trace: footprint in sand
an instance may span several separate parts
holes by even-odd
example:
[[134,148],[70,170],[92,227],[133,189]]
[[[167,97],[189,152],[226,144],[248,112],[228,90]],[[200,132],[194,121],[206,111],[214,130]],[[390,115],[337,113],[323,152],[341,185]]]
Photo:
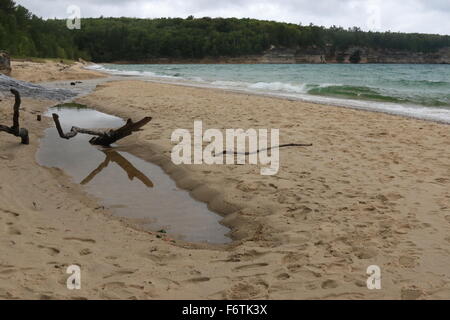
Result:
[[254,285],[248,283],[242,282],[237,284],[236,284],[229,289],[225,294],[225,298],[227,298],[233,300],[243,300],[256,299],[259,295],[260,297],[262,293],[261,289]]
[[10,235],[21,235],[21,234],[20,230],[13,226],[12,223],[8,223],[9,225],[7,227],[7,233]]
[[399,262],[402,267],[409,268],[413,268],[417,265],[415,256],[413,257],[403,256],[399,258]]
[[409,288],[405,288],[401,290],[401,296],[402,300],[416,300],[420,298],[423,294],[423,291],[419,289],[414,288],[410,289]]
[[137,269],[125,269],[113,273],[109,275],[103,277],[103,279],[112,278],[110,277],[119,276],[128,275],[133,274],[139,270]]
[[338,281],[332,280],[327,280],[323,282],[322,283],[321,285],[322,289],[334,289],[338,287],[339,286],[337,282]]
[[242,270],[246,270],[256,268],[265,267],[269,265],[268,263],[257,263],[253,264],[239,266],[234,268],[234,270],[238,271]]
[[2,270],[0,272],[1,275],[9,275],[13,273],[19,272],[21,270],[19,269],[13,268],[10,268]]
[[375,249],[367,248],[360,248],[356,250],[355,254],[357,258],[361,260],[365,260],[373,258],[377,256],[377,252]]
[[263,256],[267,254],[267,252],[261,252],[254,250],[250,250],[243,253],[233,253],[229,255],[227,260],[222,261],[231,262],[250,261],[254,261],[255,259]]
[[55,256],[59,254],[60,252],[61,251],[55,248],[42,246],[40,245],[37,247],[45,251],[51,256]]
[[301,254],[292,252],[287,254],[282,258],[282,263],[285,264],[293,264],[291,263],[303,264],[307,263],[308,259],[308,256],[304,254]]
[[82,256],[88,255],[92,253],[92,252],[89,248],[85,248],[85,249],[80,250],[79,254]]
[[193,283],[207,282],[211,280],[210,279],[209,277],[196,277],[198,278],[194,278],[186,280],[186,282]]
[[74,241],[85,242],[92,243],[96,243],[96,241],[92,239],[79,238],[75,237],[67,237],[63,239],[65,240]]
[[121,289],[126,288],[126,284],[123,282],[110,282],[103,285],[102,284],[102,289],[108,291],[113,291],[115,289]]
[[1,209],[0,210],[0,211],[9,215],[15,218],[20,216],[21,215],[17,213],[9,210]]
[[50,261],[52,262],[48,262],[47,265],[51,265],[56,269],[62,269],[67,267],[67,264],[63,264],[55,261]]
[[279,280],[286,280],[290,278],[290,275],[287,273],[282,273],[280,274],[275,277]]
[[366,281],[360,280],[356,280],[354,283],[357,287],[362,288],[366,288],[367,286],[367,285]]
[[438,178],[434,180],[438,183],[444,184],[449,182],[450,180],[446,178]]
[[5,289],[1,288],[0,289],[0,298],[7,300],[11,300],[14,299],[14,296],[9,292]]

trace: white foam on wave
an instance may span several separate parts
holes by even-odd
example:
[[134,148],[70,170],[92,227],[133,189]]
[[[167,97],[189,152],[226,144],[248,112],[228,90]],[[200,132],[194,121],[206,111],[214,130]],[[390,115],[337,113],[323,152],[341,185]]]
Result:
[[[242,82],[222,81],[216,81],[211,83],[211,87],[215,87],[226,88],[233,90],[279,97],[294,99],[309,102],[335,106],[346,107],[368,111],[382,112],[390,114],[403,116],[450,124],[450,108],[445,108],[427,107],[415,105],[405,105],[399,104],[360,100],[354,100],[328,97],[312,95],[308,94],[306,89],[307,85],[294,85],[286,83],[276,82],[267,83],[265,82],[259,82],[251,84]],[[325,83],[318,86],[323,87],[336,86],[337,84]]]
[[149,71],[126,70],[121,70],[104,66],[104,65],[95,64],[91,64],[91,65],[84,67],[87,69],[97,71],[105,72],[114,75],[130,76],[159,78],[168,79],[182,79],[182,77],[178,76],[174,76],[157,74],[153,72]]
[[97,71],[106,71],[108,70],[101,65],[92,63],[86,66],[84,66],[85,69]]
[[191,77],[188,79],[192,81],[204,83],[207,82],[207,81],[200,77]]
[[[450,108],[444,108],[428,107],[413,105],[407,105],[361,100],[353,100],[312,95],[307,93],[308,84],[297,84],[278,82],[255,82],[255,83],[239,81],[218,80],[209,82],[199,77],[193,77],[186,79],[179,77],[156,74],[149,71],[123,71],[105,67],[101,65],[89,65],[86,69],[97,70],[117,75],[124,75],[141,76],[148,79],[159,81],[169,81],[173,83],[192,86],[225,89],[256,94],[260,94],[279,97],[293,99],[309,102],[356,109],[379,112],[433,121],[450,124]],[[321,87],[335,86],[339,84],[324,83],[317,86]]]
[[284,92],[293,93],[306,93],[305,84],[298,84],[296,85],[288,83],[276,82],[256,82],[256,83],[237,81],[231,81],[219,80],[211,82],[211,85],[223,88],[233,88],[248,89],[256,91]]
[[276,82],[269,82],[271,83],[263,82],[259,82],[251,84],[247,87],[251,89],[262,90],[278,91],[285,92],[301,93],[305,93],[305,85],[303,84],[296,85],[288,83]]
[[443,123],[450,124],[450,108],[445,108],[427,107],[415,105],[404,105],[400,104],[379,102],[373,101],[353,100],[327,97],[304,94],[296,94],[270,93],[267,95],[296,99],[307,102],[317,103],[327,105],[357,109],[361,110],[379,112],[419,119]]
[[211,85],[221,87],[244,87],[248,85],[250,83],[236,81],[232,81],[218,80],[219,81],[215,81],[211,82]]

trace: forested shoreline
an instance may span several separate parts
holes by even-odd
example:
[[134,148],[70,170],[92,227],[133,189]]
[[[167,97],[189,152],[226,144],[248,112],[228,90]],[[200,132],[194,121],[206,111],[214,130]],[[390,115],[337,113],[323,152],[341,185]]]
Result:
[[43,20],[11,0],[0,0],[0,50],[5,50],[15,57],[34,57],[72,59],[81,58],[98,62],[131,61],[137,62],[164,58],[173,59],[199,59],[221,57],[237,57],[261,54],[272,47],[296,49],[319,48],[331,48],[337,50],[345,50],[350,47],[361,47],[379,50],[399,50],[414,53],[421,52],[425,53],[436,52],[443,48],[450,47],[450,36],[422,34],[412,34],[388,32],[365,32],[356,27],[351,29],[336,27],[327,28],[313,25],[304,26],[295,24],[249,19],[203,17],[143,19],[131,18],[83,18],[81,30],[68,30],[65,20],[51,19]]

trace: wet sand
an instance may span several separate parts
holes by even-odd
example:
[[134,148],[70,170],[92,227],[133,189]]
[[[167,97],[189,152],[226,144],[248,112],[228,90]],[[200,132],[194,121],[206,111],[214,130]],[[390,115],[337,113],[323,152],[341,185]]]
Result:
[[[135,81],[117,81],[100,85],[94,93],[77,100],[101,111],[125,118],[154,117],[142,132],[120,141],[121,150],[158,164],[195,198],[208,203],[209,207],[224,216],[223,223],[232,229],[233,244],[223,247],[189,244],[172,240],[170,236],[134,230],[124,221],[111,217],[110,212],[59,170],[39,167],[35,160],[39,137],[51,123],[47,120],[36,122],[32,110],[42,111],[52,104],[48,101],[24,100],[23,122],[32,132],[30,146],[21,146],[14,136],[0,134],[0,174],[2,181],[0,192],[0,244],[0,298],[21,298],[180,299],[421,299],[450,297],[450,251],[450,126],[388,115],[215,90]],[[194,120],[202,120],[206,128],[280,128],[280,143],[314,143],[313,147],[280,150],[281,167],[277,176],[261,177],[258,166],[208,165],[174,166],[170,160],[170,135],[175,128],[192,129]],[[79,263],[82,271],[82,291],[66,290],[66,266]],[[366,286],[366,268],[371,265],[381,266],[382,290],[368,290]],[[0,101],[0,123],[9,122],[12,98]]]

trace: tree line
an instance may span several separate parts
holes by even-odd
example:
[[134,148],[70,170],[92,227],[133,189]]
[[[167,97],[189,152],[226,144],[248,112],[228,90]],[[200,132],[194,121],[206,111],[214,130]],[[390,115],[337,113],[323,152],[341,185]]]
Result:
[[445,47],[450,47],[450,35],[412,34],[392,32],[365,32],[356,27],[349,29],[334,26],[327,28],[321,26],[284,23],[251,19],[195,17],[191,16],[185,19],[179,18],[140,19],[134,18],[90,18],[82,19],[81,30],[68,30],[65,20],[57,19],[43,20],[11,0],[0,0],[0,49],[7,50],[12,55],[18,57],[36,57],[74,59],[81,58],[98,62],[129,61],[142,61],[160,58],[189,59],[199,59],[207,57],[236,57],[246,55],[259,54],[272,47],[301,48],[331,48],[337,50],[344,50],[352,46],[357,46],[378,49],[405,50],[412,52],[434,52]]

